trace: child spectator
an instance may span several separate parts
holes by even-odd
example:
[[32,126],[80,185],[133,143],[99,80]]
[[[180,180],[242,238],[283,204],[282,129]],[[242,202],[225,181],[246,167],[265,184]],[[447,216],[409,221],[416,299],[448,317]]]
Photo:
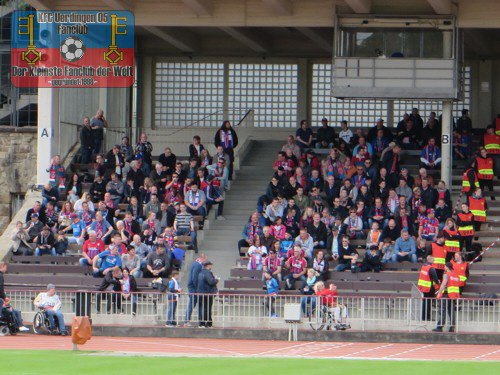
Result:
[[178,301],[178,295],[182,290],[180,287],[178,280],[179,276],[179,272],[174,270],[171,275],[171,278],[168,284],[168,290],[167,299],[168,303],[167,314],[167,318],[166,327],[172,327],[177,325],[176,318],[177,303]]
[[361,268],[361,272],[367,272],[371,271],[376,272],[380,272],[382,268],[382,261],[380,252],[377,245],[372,245],[368,247],[362,262]]
[[265,305],[267,310],[268,310],[273,318],[276,317],[275,308],[275,301],[279,291],[279,286],[278,282],[272,275],[270,271],[264,271],[264,275],[266,283],[266,294],[269,295]]

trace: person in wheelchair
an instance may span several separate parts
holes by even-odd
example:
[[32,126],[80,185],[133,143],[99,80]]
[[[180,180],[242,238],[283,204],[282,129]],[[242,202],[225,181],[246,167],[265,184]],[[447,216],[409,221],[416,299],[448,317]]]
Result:
[[[320,281],[314,285],[315,293],[319,300],[319,304],[321,307],[323,313],[329,313],[333,316],[335,325],[335,329],[340,330],[345,330],[352,327],[347,323],[348,312],[347,307],[343,304],[338,303],[337,298],[338,294],[336,284],[331,283],[328,289],[325,286],[324,282]],[[327,325],[327,329],[329,328]]]
[[4,333],[16,334],[18,332],[22,332],[29,331],[29,329],[23,325],[21,313],[20,311],[13,308],[10,304],[10,298],[6,295],[4,287],[4,275],[7,271],[7,263],[2,261],[0,265],[0,326],[7,326],[8,330]]
[[[50,324],[49,328],[52,334],[59,334],[64,336],[69,335],[65,328],[64,317],[61,311],[62,304],[59,297],[56,293],[56,289],[54,284],[47,284],[47,292],[42,292],[38,294],[34,301],[34,305],[38,308],[42,310],[46,314]],[[57,330],[56,327],[56,318],[57,320]]]

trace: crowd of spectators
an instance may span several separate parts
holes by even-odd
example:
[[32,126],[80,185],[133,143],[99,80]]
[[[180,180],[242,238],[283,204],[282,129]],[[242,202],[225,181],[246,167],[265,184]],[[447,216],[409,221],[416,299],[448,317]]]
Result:
[[[485,187],[493,192],[493,179],[499,163],[494,160],[500,152],[500,123],[489,126],[479,149],[472,150],[472,125],[466,109],[454,128],[453,155],[455,160],[469,159],[463,181],[464,200],[459,208],[452,207],[451,194],[444,181],[440,180],[441,156],[440,144],[441,136],[440,121],[434,112],[430,112],[426,125],[415,107],[410,114],[406,114],[393,131],[386,127],[382,118],[372,128],[351,130],[346,121],[341,121],[339,135],[325,117],[316,132],[316,137],[306,121],[302,121],[295,136],[289,135],[273,165],[274,173],[264,195],[259,197],[256,211],[251,215],[238,244],[240,255],[249,256],[248,268],[264,271],[279,281],[284,280],[288,289],[314,285],[313,277],[323,281],[328,277],[329,261],[337,261],[334,271],[378,272],[384,269],[384,264],[402,262],[422,262],[434,251],[431,243],[442,242],[446,252],[444,261],[449,261],[457,251],[470,252],[473,237],[486,219],[487,204],[483,192]],[[408,157],[417,168],[409,171],[401,158]]]

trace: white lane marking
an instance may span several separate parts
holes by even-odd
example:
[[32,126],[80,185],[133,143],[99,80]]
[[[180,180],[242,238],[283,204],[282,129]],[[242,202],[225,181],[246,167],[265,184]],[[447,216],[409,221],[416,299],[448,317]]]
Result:
[[226,353],[239,356],[243,356],[244,354],[232,351],[225,350],[206,347],[191,346],[185,345],[173,344],[154,342],[144,342],[132,340],[114,339],[105,339],[106,341],[110,341],[128,343],[143,344],[151,346],[167,346],[183,348],[197,350],[208,350],[210,351]]
[[426,346],[422,346],[412,349],[397,353],[387,356],[383,357],[385,360],[385,358],[389,358],[405,354],[417,351],[426,348],[434,346],[432,345],[424,345]]
[[290,346],[285,346],[280,348],[253,354],[250,356],[256,356],[265,355],[276,352],[283,351],[289,352],[289,351],[294,349],[297,348],[307,346],[313,344],[315,344],[315,342],[305,342],[307,343],[298,344]]
[[484,354],[473,358],[474,360],[483,358],[490,355],[500,352],[500,349],[498,350]]
[[393,346],[395,344],[385,344],[387,345],[383,345],[372,348],[359,351],[344,355],[345,356],[339,356],[335,358],[345,358],[350,356],[368,352],[380,349],[387,347]]

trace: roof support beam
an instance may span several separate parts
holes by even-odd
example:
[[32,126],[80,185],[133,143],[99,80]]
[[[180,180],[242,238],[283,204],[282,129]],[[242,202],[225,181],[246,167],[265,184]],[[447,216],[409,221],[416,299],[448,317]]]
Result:
[[233,27],[221,27],[220,29],[235,39],[254,51],[258,53],[265,54],[270,52],[270,47],[265,41],[261,40],[251,32],[245,30],[237,29]]
[[262,0],[265,5],[269,7],[272,11],[274,15],[279,16],[289,16],[293,15],[293,5],[291,1],[289,0]]
[[144,29],[180,50],[185,53],[196,53],[199,49],[199,42],[192,38],[188,41],[186,37],[187,34],[183,31],[182,36],[179,33],[169,29],[161,28],[154,26],[145,26]]
[[428,2],[432,7],[436,14],[452,14],[452,5],[451,0],[427,0]]
[[372,1],[370,0],[345,0],[345,3],[356,13],[366,14],[371,12],[371,7]]
[[311,28],[297,28],[297,30],[308,38],[318,46],[324,50],[330,53],[333,53],[333,46],[331,42],[330,42],[317,32]]
[[197,16],[212,16],[213,12],[213,4],[212,0],[182,0],[183,3],[188,6],[191,10],[195,12]]

